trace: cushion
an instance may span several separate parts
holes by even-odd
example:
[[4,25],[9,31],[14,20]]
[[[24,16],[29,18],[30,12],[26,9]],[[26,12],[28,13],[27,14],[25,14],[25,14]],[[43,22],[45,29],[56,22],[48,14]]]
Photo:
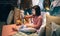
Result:
[[34,28],[22,28],[18,31],[21,32],[29,33],[32,32],[30,33],[36,32],[36,29]]

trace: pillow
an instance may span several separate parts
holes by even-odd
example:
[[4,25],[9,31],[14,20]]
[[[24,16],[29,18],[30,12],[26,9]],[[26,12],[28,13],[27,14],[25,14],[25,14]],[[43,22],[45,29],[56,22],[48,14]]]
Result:
[[22,28],[18,31],[20,32],[31,33],[36,32],[36,29],[34,28]]

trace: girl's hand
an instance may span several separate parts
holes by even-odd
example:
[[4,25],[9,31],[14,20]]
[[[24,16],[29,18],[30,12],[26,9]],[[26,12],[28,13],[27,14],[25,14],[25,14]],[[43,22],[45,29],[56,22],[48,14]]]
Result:
[[17,25],[21,25],[23,23],[19,20],[17,20],[16,23]]
[[21,26],[16,26],[11,29],[14,31],[18,31]]

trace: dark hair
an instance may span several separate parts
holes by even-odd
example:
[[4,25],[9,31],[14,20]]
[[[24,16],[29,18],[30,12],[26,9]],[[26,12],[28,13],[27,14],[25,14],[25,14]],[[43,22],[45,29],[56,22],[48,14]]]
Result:
[[35,11],[36,15],[37,16],[41,15],[41,10],[39,6],[37,5],[31,8],[34,9],[35,9],[36,13]]
[[51,1],[49,0],[44,0],[43,2],[43,6],[44,8],[49,7],[50,9]]

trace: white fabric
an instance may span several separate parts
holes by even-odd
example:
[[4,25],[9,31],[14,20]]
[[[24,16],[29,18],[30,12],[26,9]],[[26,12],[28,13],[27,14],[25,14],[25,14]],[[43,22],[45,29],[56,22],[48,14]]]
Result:
[[52,24],[51,28],[52,28],[51,36],[54,30],[55,32],[59,27],[60,29],[60,25],[55,24],[57,23],[52,22],[51,24]]
[[33,6],[38,5],[39,1],[40,0],[32,0],[32,4]]
[[43,1],[45,0],[32,0],[32,7],[36,5],[38,5],[41,9],[42,11],[43,7]]
[[55,7],[60,6],[60,0],[55,0],[50,4],[54,6],[52,7]]
[[8,16],[7,20],[7,24],[10,24],[11,23],[13,18],[14,12],[15,11],[11,10]]
[[[42,30],[42,28],[45,28],[46,24],[46,14],[50,15],[50,13],[48,12],[43,12],[40,14],[44,17],[43,18],[42,24],[39,30]],[[43,13],[44,13],[44,14],[43,15]]]
[[42,11],[44,9],[43,5],[43,1],[45,0],[39,0],[39,3],[38,4]]
[[56,29],[60,27],[60,25],[55,24],[57,23],[52,22],[52,28],[51,26],[52,30],[52,31],[56,31]]

